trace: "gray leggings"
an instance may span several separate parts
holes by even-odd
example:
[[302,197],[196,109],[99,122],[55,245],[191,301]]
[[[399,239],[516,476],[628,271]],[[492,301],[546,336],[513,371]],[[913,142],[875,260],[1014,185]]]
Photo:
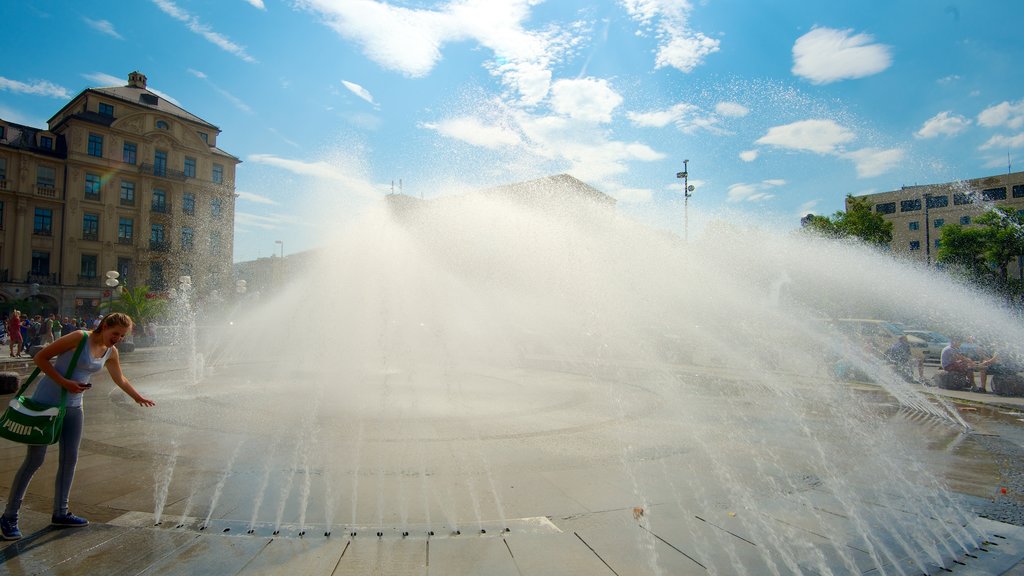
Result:
[[[53,507],[53,514],[66,514],[68,510],[68,501],[77,462],[84,422],[84,415],[82,407],[67,407],[59,442],[59,460],[55,484]],[[32,477],[44,462],[48,445],[29,445],[26,456],[13,481],[4,514],[8,518],[16,518]]]

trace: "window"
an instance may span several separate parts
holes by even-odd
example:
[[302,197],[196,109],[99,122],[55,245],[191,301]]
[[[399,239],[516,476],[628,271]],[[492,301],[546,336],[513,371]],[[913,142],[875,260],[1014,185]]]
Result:
[[219,184],[223,182],[223,165],[219,164],[213,164],[212,175],[212,181]]
[[162,290],[166,288],[166,284],[163,271],[163,263],[159,261],[151,261],[150,264],[149,286],[155,290]]
[[56,175],[55,168],[47,166],[37,166],[37,179],[36,183],[37,187],[54,189],[56,187],[55,178]]
[[137,161],[137,144],[129,142],[125,142],[123,146],[123,154],[122,158],[123,162],[134,165]]
[[912,251],[920,250],[920,241],[910,241],[909,245],[909,249]]
[[163,224],[151,224],[150,245],[150,249],[156,251],[165,251],[169,248],[169,244],[166,242],[165,227]]
[[158,189],[154,189],[151,207],[153,212],[166,213],[167,209],[166,200],[166,195],[165,191]]
[[895,213],[896,209],[895,202],[876,204],[875,208],[877,214],[890,214]]
[[4,202],[0,200],[0,230],[4,230]]
[[90,133],[88,139],[88,147],[87,151],[88,155],[99,157],[103,157],[103,138],[101,135]]
[[122,180],[120,190],[120,204],[127,206],[135,206],[135,182],[127,181]]
[[167,122],[163,120],[157,120],[156,123],[156,128],[159,129],[164,130],[168,130],[169,126]]
[[903,212],[914,211],[921,210],[921,199],[914,199],[912,200],[904,200],[900,202],[900,211]]
[[6,138],[5,126],[0,126],[0,140],[5,140]]
[[0,180],[6,180],[6,158],[0,157]]
[[181,245],[182,249],[187,250],[191,250],[193,247],[193,242],[194,232],[192,228],[187,226],[182,228],[181,233]]
[[220,232],[214,231],[210,234],[210,255],[215,256],[219,256],[221,252],[221,236]]
[[203,142],[208,144],[208,134],[204,132],[198,132],[199,135]]
[[974,202],[973,194],[965,193],[954,193],[954,205],[961,205],[970,204]]
[[196,159],[194,158],[186,157],[184,161],[184,175],[187,177],[194,178],[196,175]]
[[941,228],[944,224],[944,219],[935,219],[934,222],[934,228]]
[[112,105],[100,102],[99,105],[99,113],[100,115],[112,117],[114,114],[114,108]]
[[44,136],[40,136],[40,140],[39,145],[40,147],[45,149],[52,150],[53,148],[53,141],[52,137],[43,135]]
[[39,251],[32,251],[31,275],[50,275],[50,256],[49,252]]
[[153,174],[157,176],[166,176],[167,160],[167,151],[156,150],[154,156],[154,161]]
[[132,266],[132,261],[130,258],[122,257],[118,257],[117,262],[116,269],[120,274],[120,278],[123,279],[122,284],[129,284],[130,274]]
[[133,240],[133,219],[126,217],[120,217],[118,225],[118,243],[123,244],[131,244]]
[[919,222],[915,221],[913,221],[908,223],[910,232],[911,231],[915,231],[919,230]]
[[982,191],[982,199],[986,201],[1005,200],[1007,196],[1007,192],[1005,187],[999,187],[997,188],[986,189]]
[[85,198],[91,200],[100,201],[101,179],[99,175],[87,173],[85,177]]
[[937,196],[926,196],[926,207],[930,209],[937,208],[943,208],[948,206],[949,201],[949,197],[945,195],[941,195]]
[[95,213],[85,213],[83,217],[83,223],[82,238],[85,240],[98,240],[99,215]]
[[211,216],[215,218],[220,218],[222,215],[222,202],[220,198],[212,198],[211,201]]
[[195,195],[192,193],[184,193],[183,198],[183,213],[190,215],[194,215],[195,211]]
[[1012,185],[1012,198],[1019,198],[1024,197],[1024,185]]
[[52,236],[53,217],[53,213],[52,209],[35,207],[33,230],[33,235]]
[[93,279],[97,277],[97,255],[93,254],[81,254],[81,267],[80,276],[83,278]]
[[960,219],[960,224],[963,225],[969,225],[971,224],[971,220],[970,216],[962,216]]

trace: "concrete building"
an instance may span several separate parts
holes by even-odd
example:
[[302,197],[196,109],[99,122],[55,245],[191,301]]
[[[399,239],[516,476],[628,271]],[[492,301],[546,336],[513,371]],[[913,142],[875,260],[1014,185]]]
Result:
[[[1024,215],[1024,171],[1006,174],[939,184],[904,186],[899,190],[867,195],[859,197],[868,201],[874,211],[893,224],[891,250],[932,265],[935,264],[943,227],[952,223],[971,227],[978,216],[997,206],[1008,206]],[[1017,263],[1011,266],[1010,273],[1013,278],[1022,279],[1022,264],[1019,258]]]
[[232,267],[235,169],[240,160],[216,146],[220,129],[147,89],[146,75],[132,71],[125,86],[86,88],[49,119],[47,129],[24,126],[0,119],[0,307],[10,309],[15,301],[29,299],[38,312],[56,312],[62,315],[96,315],[101,301],[113,295],[105,283],[108,271],[117,271],[121,287],[147,286],[157,294],[177,285],[179,276],[190,276],[197,297],[233,291]]

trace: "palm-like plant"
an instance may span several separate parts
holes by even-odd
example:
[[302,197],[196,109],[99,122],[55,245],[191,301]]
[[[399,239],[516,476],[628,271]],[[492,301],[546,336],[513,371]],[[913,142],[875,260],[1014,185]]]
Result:
[[149,286],[138,286],[134,288],[125,287],[122,291],[120,297],[104,305],[109,312],[121,312],[129,315],[134,321],[136,328],[164,314],[167,306],[167,300],[159,297],[149,297]]

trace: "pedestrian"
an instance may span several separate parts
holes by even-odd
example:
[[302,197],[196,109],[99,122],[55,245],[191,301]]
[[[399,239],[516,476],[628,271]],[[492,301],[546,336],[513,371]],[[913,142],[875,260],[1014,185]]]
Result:
[[[983,393],[987,392],[988,367],[996,361],[996,355],[981,361],[973,360],[962,353],[960,345],[963,340],[958,336],[951,336],[951,342],[942,350],[940,360],[941,368],[947,372],[958,374],[960,378],[969,380],[971,385],[971,391]],[[979,388],[974,374],[976,370],[980,375],[981,386]]]
[[53,313],[45,317],[42,322],[41,335],[41,345],[48,345],[54,341],[53,334],[53,324],[54,326]]
[[10,357],[20,357],[23,350],[23,341],[21,330],[21,322],[20,311],[13,310],[7,322],[7,330],[9,337]]
[[59,339],[62,335],[63,328],[59,316],[54,312],[51,316],[52,325],[51,323],[51,342]]
[[[90,377],[105,366],[115,384],[141,406],[150,407],[156,404],[141,395],[122,373],[116,344],[123,340],[132,327],[132,318],[120,312],[106,316],[96,330],[91,332],[79,331],[63,336],[37,353],[34,360],[44,375],[37,384],[32,399],[46,405],[60,405],[62,388],[67,392],[65,416],[60,434],[58,462],[51,525],[65,527],[85,527],[89,521],[73,514],[68,509],[69,497],[83,431],[83,393],[91,388]],[[8,500],[0,521],[0,536],[4,540],[19,540],[22,536],[18,524],[19,511],[33,474],[43,465],[48,445],[29,445],[23,462],[13,479]],[[86,347],[75,365],[70,379],[64,376],[82,338],[87,338]]]

